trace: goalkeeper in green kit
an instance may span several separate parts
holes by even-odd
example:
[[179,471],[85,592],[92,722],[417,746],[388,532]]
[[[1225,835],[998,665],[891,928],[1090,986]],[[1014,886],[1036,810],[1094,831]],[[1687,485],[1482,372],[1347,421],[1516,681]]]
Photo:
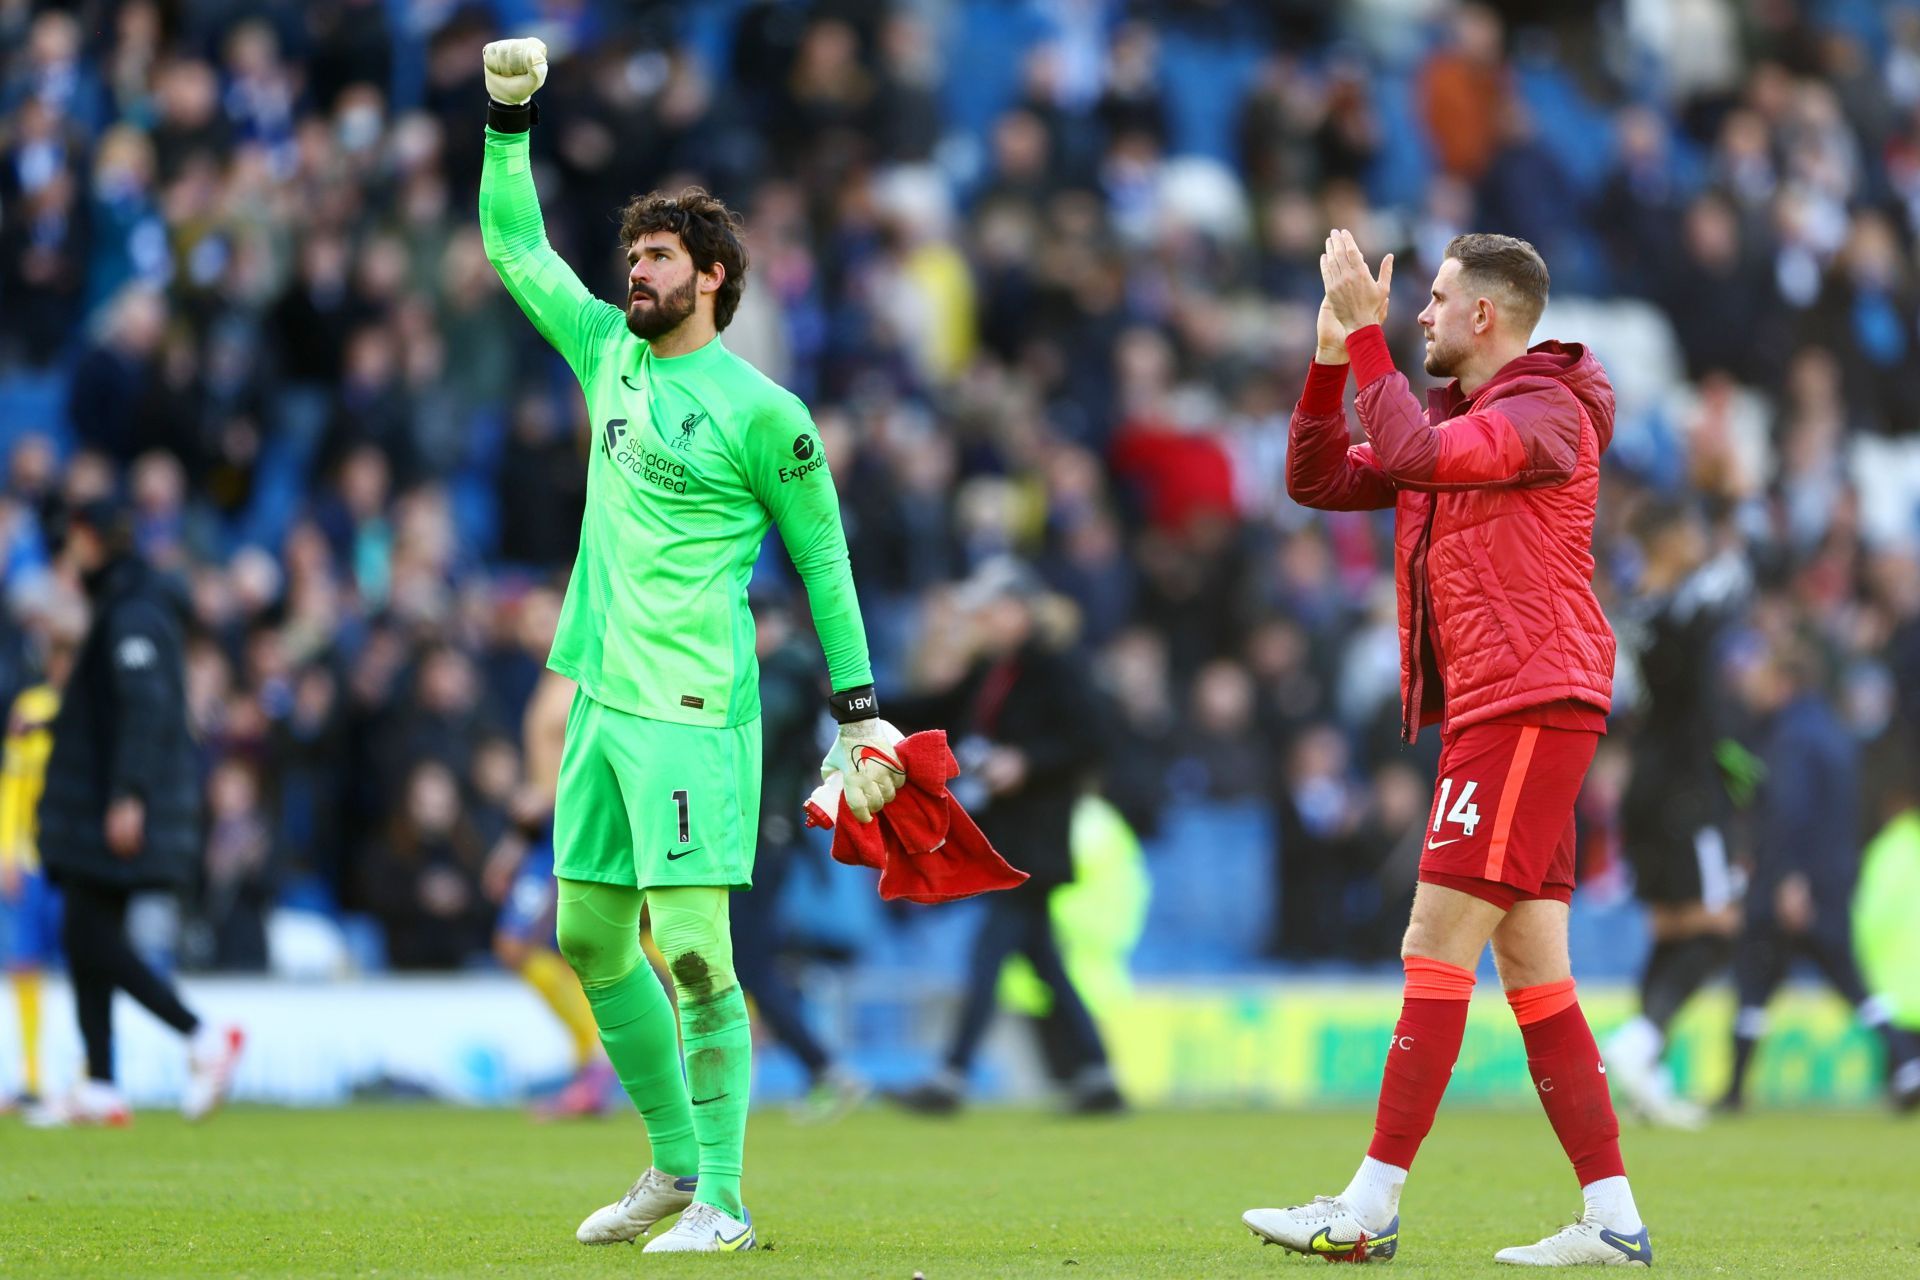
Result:
[[[892,749],[900,737],[879,715],[835,489],[806,406],[727,350],[719,338],[741,299],[747,264],[731,211],[700,189],[636,197],[622,213],[628,264],[624,310],[596,298],[548,245],[528,160],[534,91],[546,80],[546,47],[536,39],[488,43],[483,53],[489,99],[479,210],[487,254],[522,310],[579,377],[595,432],[581,541],[548,666],[576,682],[553,811],[558,945],[582,982],[609,1059],[647,1127],[652,1163],[622,1199],[591,1214],[576,1232],[582,1243],[631,1242],[674,1213],[680,1220],[646,1251],[740,1251],[756,1242],[740,1193],[750,1077],[750,1036],[746,1006],[732,966],[728,894],[751,887],[760,795],[758,672],[746,585],[769,525],[776,526],[805,586],[832,680],[831,708],[841,727],[822,774],[843,778],[847,807],[863,822],[892,798],[902,776]],[[678,1019],[638,944],[642,902],[678,992]]]

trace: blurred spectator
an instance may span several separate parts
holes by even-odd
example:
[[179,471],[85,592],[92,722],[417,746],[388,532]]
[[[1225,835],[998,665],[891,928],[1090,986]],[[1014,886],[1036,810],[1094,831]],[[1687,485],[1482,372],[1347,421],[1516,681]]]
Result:
[[384,927],[389,963],[400,969],[458,968],[485,951],[487,943],[490,908],[480,890],[479,880],[488,847],[462,811],[458,776],[441,761],[428,759],[417,763],[406,776],[398,813],[385,840],[368,852],[363,869],[362,897]]
[[260,971],[267,967],[266,915],[271,905],[274,885],[272,873],[273,835],[254,768],[240,759],[227,759],[216,768],[208,782],[208,827],[201,909],[209,932],[212,954],[202,960],[224,969]]
[[152,288],[132,285],[117,295],[104,315],[102,336],[82,354],[75,367],[68,413],[79,443],[123,466],[148,445],[133,434],[134,410],[145,394],[166,329],[168,316],[165,296]]
[[1293,746],[1285,766],[1276,824],[1279,835],[1279,908],[1274,943],[1277,953],[1299,959],[1349,955],[1349,888],[1366,869],[1360,831],[1366,815],[1366,796],[1353,776],[1346,744],[1336,729],[1322,724],[1303,733]]
[[1429,57],[1420,75],[1421,108],[1440,166],[1448,173],[1476,181],[1485,173],[1494,156],[1509,89],[1503,52],[1504,34],[1499,17],[1491,9],[1479,4],[1463,4],[1450,16],[1450,42]]
[[907,731],[946,727],[963,772],[954,792],[1002,856],[1030,877],[1018,887],[987,896],[987,909],[969,959],[964,1004],[941,1070],[926,1082],[892,1096],[916,1112],[947,1113],[959,1107],[968,1087],[967,1074],[993,1016],[1002,965],[1011,954],[1023,954],[1049,989],[1072,1042],[1079,1069],[1071,1084],[1070,1106],[1088,1112],[1121,1108],[1098,1031],[1064,968],[1049,907],[1054,893],[1074,879],[1070,832],[1074,808],[1102,753],[1094,688],[1084,674],[1064,653],[1063,619],[1052,617],[1038,579],[1024,566],[1005,557],[985,564],[962,590],[971,633],[967,668],[958,680],[915,697],[890,699],[888,714]]

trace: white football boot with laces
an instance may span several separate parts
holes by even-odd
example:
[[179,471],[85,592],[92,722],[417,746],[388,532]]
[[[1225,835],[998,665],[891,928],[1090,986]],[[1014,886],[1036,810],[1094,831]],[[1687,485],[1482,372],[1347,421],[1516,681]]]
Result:
[[619,1201],[593,1212],[577,1227],[576,1238],[583,1244],[630,1243],[662,1219],[687,1208],[697,1187],[697,1176],[676,1177],[650,1167]]
[[1362,1262],[1391,1261],[1397,1250],[1398,1214],[1379,1233],[1368,1231],[1341,1197],[1317,1196],[1311,1203],[1283,1209],[1272,1208],[1252,1209],[1243,1214],[1243,1223],[1266,1243],[1278,1244],[1290,1250],[1330,1261]]
[[716,1207],[703,1203],[694,1203],[682,1215],[672,1228],[647,1244],[643,1252],[735,1252],[755,1249],[756,1242],[750,1216],[743,1208],[744,1220],[737,1220]]
[[1514,1265],[1548,1267],[1602,1265],[1651,1267],[1653,1256],[1649,1231],[1643,1226],[1639,1232],[1627,1235],[1611,1231],[1594,1218],[1585,1218],[1532,1245],[1503,1249],[1494,1256],[1496,1262]]

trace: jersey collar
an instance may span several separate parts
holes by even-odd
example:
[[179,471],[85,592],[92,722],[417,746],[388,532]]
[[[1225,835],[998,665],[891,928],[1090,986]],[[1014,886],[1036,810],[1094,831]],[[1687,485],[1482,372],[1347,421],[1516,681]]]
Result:
[[674,357],[663,357],[655,354],[650,342],[646,349],[648,359],[677,373],[703,369],[727,353],[720,336],[716,334],[709,342],[693,351]]

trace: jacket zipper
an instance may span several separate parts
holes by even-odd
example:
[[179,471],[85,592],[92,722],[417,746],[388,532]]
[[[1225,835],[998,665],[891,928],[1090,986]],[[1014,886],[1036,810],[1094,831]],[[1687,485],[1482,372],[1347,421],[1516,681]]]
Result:
[[1426,562],[1437,501],[1437,495],[1429,495],[1428,511],[1420,537],[1409,560],[1409,590],[1411,597],[1411,613],[1408,643],[1411,672],[1406,698],[1403,702],[1403,741],[1410,744],[1417,740],[1420,715],[1424,700],[1427,607]]

